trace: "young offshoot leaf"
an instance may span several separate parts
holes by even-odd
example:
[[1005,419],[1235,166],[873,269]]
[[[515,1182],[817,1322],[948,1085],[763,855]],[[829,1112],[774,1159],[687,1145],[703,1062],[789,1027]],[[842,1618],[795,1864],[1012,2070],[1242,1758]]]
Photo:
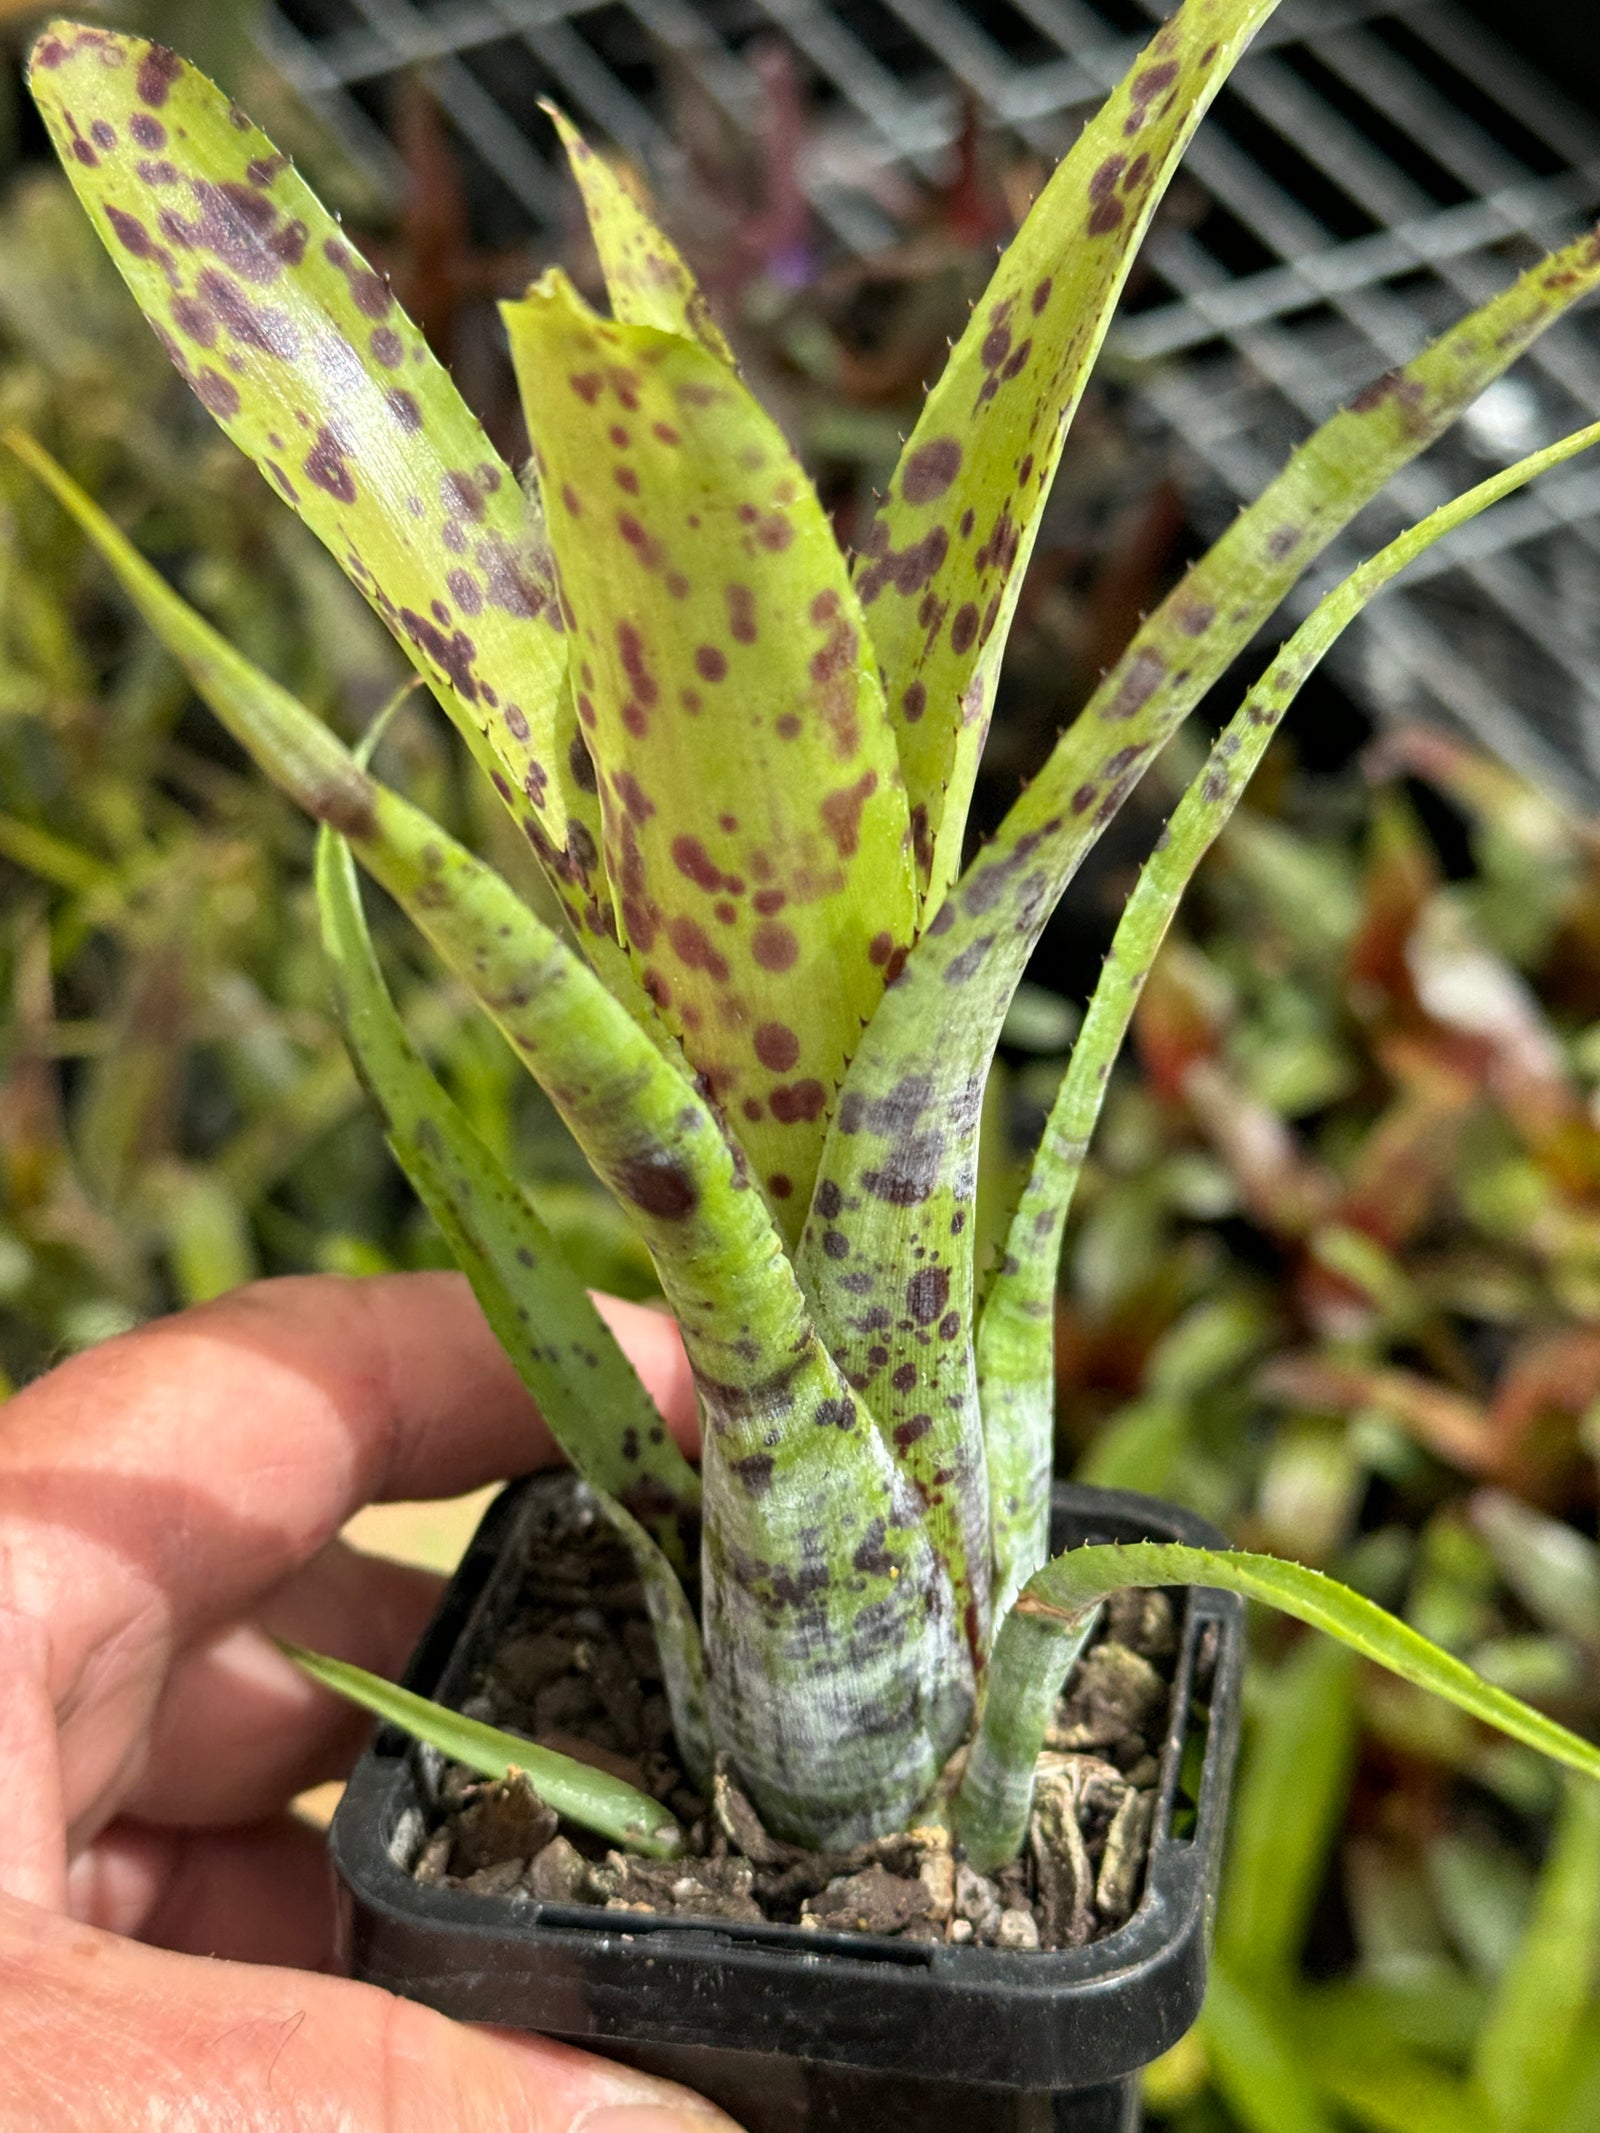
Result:
[[1512,1695],[1491,1685],[1465,1664],[1378,1606],[1320,1572],[1275,1557],[1151,1542],[1081,1547],[1058,1557],[1032,1576],[999,1630],[992,1655],[984,1716],[954,1806],[955,1825],[972,1862],[981,1872],[1014,1856],[1022,1844],[1032,1794],[1033,1764],[1044,1739],[1042,1722],[1029,1751],[1014,1714],[1046,1711],[1063,1677],[1062,1659],[1082,1635],[1084,1621],[1107,1595],[1128,1587],[1208,1586],[1253,1598],[1336,1638],[1364,1657],[1589,1779],[1600,1779],[1600,1746],[1583,1739]]
[[646,1856],[669,1859],[681,1856],[685,1845],[682,1829],[661,1803],[611,1774],[444,1707],[358,1667],[278,1639],[280,1649],[310,1678],[486,1777],[499,1780],[516,1771],[524,1773],[546,1804],[567,1819]]
[[[705,1638],[715,1729],[773,1831],[812,1844],[852,1844],[909,1814],[959,1741],[973,1710],[974,1667],[944,1566],[872,1421],[820,1341],[764,1203],[704,1099],[569,947],[524,906],[507,884],[412,806],[368,776],[302,705],[237,653],[166,585],[68,476],[35,443],[13,435],[9,441],[77,519],[206,702],[262,769],[315,817],[337,829],[504,1031],[650,1249],[682,1332],[704,1408]],[[761,1685],[782,1680],[786,1694],[775,1703]]]
[[1276,0],[1188,0],[1155,37],[1058,166],[1014,239],[927,400],[868,539],[855,580],[886,681],[917,837],[920,885],[934,909],[960,868],[967,812],[1012,615],[1071,420],[1145,231],[1203,114]]
[[623,323],[650,327],[690,339],[732,369],[735,358],[685,260],[637,199],[627,180],[593,149],[559,108],[547,103],[542,106],[558,130],[580,192],[615,319]]
[[644,986],[741,1140],[787,1238],[799,1232],[831,1101],[860,1032],[911,938],[914,896],[905,797],[875,666],[831,525],[783,436],[724,361],[682,336],[597,318],[556,270],[503,312],[545,490],[550,536],[571,614],[575,700],[598,775],[606,860],[622,932]]
[[1006,1237],[1002,1258],[984,1301],[978,1333],[978,1373],[992,1498],[999,1607],[1003,1608],[1045,1555],[1054,1428],[1054,1294],[1063,1231],[1110,1075],[1146,980],[1190,880],[1227,822],[1305,680],[1367,603],[1435,542],[1542,473],[1600,442],[1600,424],[1576,432],[1475,486],[1402,534],[1319,603],[1230,721],[1167,826],[1125,907]]
[[34,45],[29,82],[68,177],[139,305],[195,394],[335,557],[424,676],[532,841],[597,960],[608,961],[608,899],[596,870],[599,820],[576,733],[563,725],[561,695],[567,647],[549,555],[529,543],[525,498],[418,331],[287,160],[204,75],[163,47],[100,28],[55,22]]

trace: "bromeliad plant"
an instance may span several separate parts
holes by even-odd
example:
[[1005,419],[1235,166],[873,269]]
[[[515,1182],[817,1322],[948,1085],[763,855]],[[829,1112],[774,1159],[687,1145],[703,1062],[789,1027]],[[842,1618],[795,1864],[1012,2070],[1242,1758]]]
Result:
[[[1597,434],[1583,431],[1485,483],[1400,538],[1318,606],[1246,698],[1151,856],[1127,909],[997,1266],[982,1280],[973,1217],[980,1107],[1004,1014],[1048,914],[1154,754],[1338,532],[1567,306],[1600,282],[1600,236],[1558,252],[1330,420],[1149,618],[995,835],[962,868],[967,809],[1017,595],[1071,418],[1136,249],[1193,129],[1274,0],[1185,0],[1060,165],[1000,265],[909,440],[864,552],[851,566],[778,428],[753,400],[683,261],[619,180],[558,115],[606,276],[613,316],[597,316],[555,270],[504,310],[534,453],[523,484],[499,460],[388,290],[269,142],[210,83],[160,46],[59,23],[34,48],[31,82],[68,174],[129,285],[197,395],[350,572],[452,719],[541,862],[569,928],[549,924],[190,611],[36,445],[11,440],[70,509],[230,732],[323,824],[317,876],[325,936],[351,1045],[405,1166],[552,1428],[635,1554],[662,1642],[681,1751],[701,1776],[724,1754],[777,1834],[814,1845],[846,1845],[942,1811],[979,1867],[1017,1851],[1049,1710],[1100,1600],[1121,1586],[1208,1583],[1264,1598],[1579,1770],[1600,1777],[1600,1751],[1492,1686],[1357,1595],[1291,1562],[1165,1545],[1084,1548],[1045,1563],[1052,1432],[1051,1300],[1064,1219],[1112,1061],[1181,891],[1228,816],[1289,703],[1337,634],[1414,554]],[[401,904],[521,1055],[650,1249],[691,1358],[705,1425],[701,1471],[688,1467],[530,1203],[438,1086],[391,1008],[362,920],[355,860]],[[328,1679],[489,1771],[532,1761],[529,1747],[308,1657]],[[535,1776],[565,1810],[647,1850],[678,1843],[658,1806],[553,1762]]]

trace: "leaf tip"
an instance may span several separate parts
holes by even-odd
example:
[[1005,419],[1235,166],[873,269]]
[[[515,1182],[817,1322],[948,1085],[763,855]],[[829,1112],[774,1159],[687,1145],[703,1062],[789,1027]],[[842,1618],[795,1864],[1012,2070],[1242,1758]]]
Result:
[[537,99],[538,107],[554,125],[569,153],[573,152],[574,144],[580,144],[586,157],[590,152],[587,143],[577,127],[562,107],[551,98],[542,96]]

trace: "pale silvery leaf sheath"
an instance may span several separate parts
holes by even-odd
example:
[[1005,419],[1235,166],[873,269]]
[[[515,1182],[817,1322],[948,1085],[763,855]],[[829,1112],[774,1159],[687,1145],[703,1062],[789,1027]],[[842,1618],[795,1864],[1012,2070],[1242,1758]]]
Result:
[[861,1030],[912,935],[914,890],[905,796],[876,669],[831,524],[779,430],[726,363],[683,335],[601,319],[554,270],[504,312],[568,610],[577,707],[598,775],[606,861],[623,935],[642,983],[746,1151],[785,1238],[794,1239],[809,1198],[829,1106]]
[[671,240],[657,227],[624,178],[591,147],[562,111],[548,102],[542,106],[558,130],[580,190],[614,317],[622,323],[649,326],[693,341],[731,368],[735,357],[687,263]]
[[1006,1009],[1047,915],[1147,762],[1330,540],[1556,318],[1600,281],[1600,240],[1590,236],[1547,259],[1323,425],[1144,625],[1036,779],[933,917],[863,1035],[836,1106],[797,1263],[823,1338],[870,1405],[918,1490],[936,1489],[940,1473],[979,1480],[984,1502],[963,1511],[970,1532],[988,1524],[982,1443],[970,1381],[947,1361],[942,1328],[969,1344],[974,1290],[970,1244],[981,1097]]
[[1069,426],[1144,233],[1196,127],[1275,0],[1187,0],[1155,36],[1055,170],[1002,260],[927,400],[867,540],[855,580],[885,679],[908,790],[926,912],[935,908],[959,870],[967,813],[1013,612]]
[[346,841],[325,827],[318,840],[316,880],[323,941],[347,1042],[359,1074],[382,1114],[393,1152],[445,1235],[501,1345],[530,1390],[552,1434],[575,1468],[596,1490],[616,1498],[682,1570],[698,1534],[700,1485],[627,1358],[523,1188],[505,1170],[425,1063],[392,1005],[368,933],[353,859]]
[[1063,1229],[1112,1069],[1155,957],[1196,868],[1225,825],[1304,679],[1361,609],[1415,557],[1462,523],[1600,438],[1600,427],[1575,433],[1473,488],[1397,538],[1322,601],[1228,724],[1167,825],[1125,908],[1035,1156],[980,1313],[977,1354],[993,1509],[998,1614],[1046,1554],[1054,1432],[1053,1306]]
[[1048,1712],[1064,1674],[1063,1654],[1077,1646],[1086,1617],[1109,1595],[1125,1588],[1196,1586],[1235,1592],[1275,1608],[1345,1643],[1362,1656],[1587,1778],[1600,1778],[1600,1748],[1480,1677],[1470,1667],[1367,1599],[1316,1570],[1271,1556],[1150,1542],[1087,1546],[1066,1552],[1033,1575],[1000,1628],[991,1662],[984,1719],[952,1808],[956,1832],[974,1866],[986,1871],[1015,1855],[1024,1839],[1043,1719],[1029,1753],[1021,1716]]
[[30,61],[29,83],[67,174],[103,243],[176,366],[213,416],[323,543],[387,625],[468,742],[550,874],[593,961],[637,999],[613,939],[609,896],[599,866],[599,813],[580,737],[560,694],[568,650],[555,575],[518,485],[389,289],[274,145],[204,75],[163,47],[105,29],[58,22],[39,37]]
[[9,441],[73,514],[212,710],[259,765],[310,814],[346,835],[362,864],[401,905],[512,1042],[649,1248],[682,1331],[703,1406],[704,1631],[714,1730],[773,1831],[818,1845],[846,1842],[896,1828],[925,1794],[970,1721],[975,1686],[944,1568],[921,1525],[917,1501],[817,1335],[765,1204],[688,1073],[668,1059],[568,945],[530,912],[506,883],[408,803],[362,772],[328,729],[196,616],[38,445],[13,434]]

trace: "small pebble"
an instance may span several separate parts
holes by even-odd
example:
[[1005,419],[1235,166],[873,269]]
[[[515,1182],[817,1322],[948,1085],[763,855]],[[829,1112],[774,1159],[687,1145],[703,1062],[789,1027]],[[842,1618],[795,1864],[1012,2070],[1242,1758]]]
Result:
[[519,1890],[523,1875],[522,1861],[514,1859],[508,1859],[480,1869],[466,1877],[461,1885],[472,1893],[485,1896],[503,1896]]
[[1003,1913],[995,1933],[995,1943],[997,1947],[1014,1950],[1037,1950],[1040,1944],[1039,1931],[1031,1910],[1011,1909]]
[[588,1864],[567,1838],[557,1835],[531,1860],[524,1882],[531,1896],[541,1903],[566,1904],[585,1900]]
[[963,1861],[956,1866],[954,1881],[954,1905],[958,1917],[978,1938],[987,1938],[998,1924],[1002,1906],[998,1890],[989,1878],[978,1873]]
[[451,1829],[447,1826],[436,1831],[425,1844],[412,1870],[414,1879],[423,1886],[435,1886],[442,1882],[447,1873],[454,1839]]

